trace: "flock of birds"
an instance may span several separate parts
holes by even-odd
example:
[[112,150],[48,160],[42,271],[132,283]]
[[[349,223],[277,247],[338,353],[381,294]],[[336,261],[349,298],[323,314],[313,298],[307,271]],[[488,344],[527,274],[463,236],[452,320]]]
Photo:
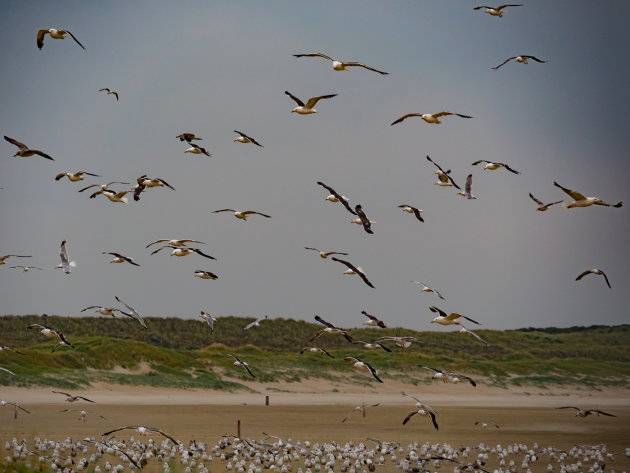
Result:
[[[125,426],[102,433],[101,440],[88,438],[75,442],[68,440],[58,442],[36,438],[32,449],[27,448],[26,442],[7,442],[6,449],[14,453],[4,461],[19,459],[34,463],[52,462],[53,470],[82,471],[105,454],[111,454],[133,467],[142,468],[151,457],[167,463],[178,455],[188,471],[195,465],[197,471],[208,471],[207,466],[215,457],[227,461],[226,468],[240,472],[257,473],[272,466],[282,472],[292,471],[292,463],[301,460],[308,473],[312,470],[371,471],[389,460],[402,471],[416,472],[448,463],[454,465],[456,471],[471,470],[483,471],[489,453],[494,453],[503,471],[514,471],[515,460],[510,455],[523,454],[522,468],[547,456],[550,462],[547,471],[555,471],[554,461],[561,472],[573,471],[580,458],[592,461],[591,471],[603,471],[609,454],[604,446],[576,447],[569,452],[516,445],[506,448],[481,445],[456,449],[447,445],[413,444],[404,449],[396,443],[371,440],[377,445],[369,450],[365,444],[352,445],[296,443],[273,436],[258,440],[225,436],[212,448],[192,440],[187,447],[158,428],[138,426]],[[116,191],[110,186],[131,184],[124,181],[112,181],[105,184],[92,184],[77,191],[93,190],[89,197],[103,196],[113,203],[129,204],[127,193],[137,202],[148,189],[160,187],[176,190],[163,179],[145,174],[136,178],[136,184],[131,188]],[[412,337],[382,337],[367,341],[354,339],[349,331],[315,315],[315,320],[323,326],[308,342],[313,342],[323,335],[337,335],[366,350],[393,351],[386,344],[390,342],[403,349],[418,341]],[[181,257],[193,254],[211,260],[217,259],[194,245],[205,245],[197,239],[157,239],[146,246],[152,256],[167,249],[171,256]],[[361,226],[366,233],[373,234],[372,224],[361,204],[351,204],[348,198],[320,180],[317,184],[327,191],[326,201],[340,204],[353,216],[351,222]],[[463,325],[463,321],[480,326],[479,321],[456,312],[448,313],[432,305],[428,309],[438,315],[430,322],[445,326],[458,325],[461,333],[469,334],[486,346],[486,341]],[[456,188],[465,199],[477,199],[472,193],[472,173],[467,176],[463,191],[454,180],[450,169],[445,170],[428,155],[426,159],[436,167],[437,186]],[[360,266],[336,256],[348,256],[347,252],[319,250],[313,247],[303,247],[346,267],[344,274],[358,276],[370,289],[375,287]],[[134,319],[146,329],[147,325],[139,312],[116,296],[115,300],[125,308],[91,305],[80,310],[115,317],[117,313]],[[612,204],[553,183],[573,200],[563,205],[567,209],[595,205],[619,208],[623,203]],[[358,62],[336,60],[322,53],[295,54],[295,58],[320,58],[331,62],[333,70],[340,71],[359,68],[385,75],[389,73]],[[436,410],[412,395],[401,393],[415,403],[415,408],[401,421],[404,426],[416,416],[427,417],[434,429],[439,429]],[[337,94],[313,96],[304,101],[286,90],[286,95],[298,105],[290,111],[300,115],[316,114],[317,103],[335,98]],[[416,116],[429,124],[442,124],[445,117],[474,118],[469,115],[447,111],[432,113],[406,113],[392,122],[392,126]],[[32,324],[27,327],[57,341],[51,351],[74,346],[60,331],[42,324]],[[190,131],[175,136],[187,145],[184,154],[212,156],[209,150],[193,142],[203,140]],[[433,373],[431,378],[448,383],[466,382],[476,387],[475,381],[468,376],[420,365]],[[42,29],[36,35],[37,48],[41,50],[47,35],[53,39],[71,38],[85,51],[83,44],[68,30]],[[348,355],[343,358],[351,367],[367,374],[379,383],[383,383],[378,370],[363,359]],[[55,161],[52,156],[5,135],[7,142],[17,147],[14,157],[38,156]],[[114,433],[133,429],[141,438],[152,432],[166,438],[160,443],[150,439],[145,443],[132,437],[128,441],[116,440]],[[230,212],[244,222],[255,216],[270,219],[272,215],[256,210],[238,210],[223,207],[212,213]],[[76,263],[69,258],[67,243],[64,239],[60,247],[58,268],[69,275]],[[60,172],[53,178],[59,182],[65,177],[72,183],[100,175],[85,171]],[[483,170],[493,171],[501,168],[516,175],[521,174],[509,164],[476,159],[471,165],[483,164]],[[497,70],[511,61],[524,64],[547,62],[531,55],[519,55],[508,58],[492,69]],[[117,251],[101,251],[114,258],[109,263],[141,266],[134,259]],[[508,4],[495,7],[477,6],[492,16],[502,17],[508,9],[523,4]],[[558,409],[574,409],[579,417],[594,415],[615,416],[600,410],[587,410],[572,406],[563,406]],[[401,204],[397,207],[424,223],[422,209],[410,204]],[[235,129],[235,142],[263,147],[258,140]],[[225,353],[252,378],[256,377],[253,369],[235,353]],[[363,310],[366,320],[362,325],[385,328],[387,323]],[[299,352],[334,357],[331,353],[317,346],[306,346]],[[589,269],[577,276],[576,281],[590,274],[602,276],[610,289],[609,279],[602,269]],[[362,404],[351,410],[341,422],[346,422],[356,413],[365,414],[367,408],[379,406]],[[78,419],[85,422],[88,414],[102,417],[97,412],[78,409],[65,409],[61,412],[78,412]],[[421,286],[420,291],[434,294],[444,301],[442,293],[420,281],[410,281]],[[219,275],[199,268],[193,276],[216,281]],[[529,193],[541,212],[564,201],[560,200],[546,204]],[[213,332],[217,318],[201,310],[200,316]],[[1,401],[2,406],[13,406],[15,418],[19,411],[30,412],[14,401]],[[66,396],[68,402],[83,401],[93,403],[89,398],[53,391]],[[0,257],[0,266],[10,258],[31,258],[32,255],[8,254]],[[245,326],[243,330],[256,328],[270,317],[264,316]],[[122,471],[125,467],[107,462],[104,471]],[[10,267],[25,272],[42,267],[15,265]],[[119,99],[119,92],[102,87],[99,91]],[[13,347],[1,346],[0,350],[7,350],[24,355]],[[480,426],[497,425],[491,421],[477,421]],[[477,459],[470,459],[473,450],[477,450]],[[6,368],[0,367],[1,371],[17,376]],[[97,465],[93,472],[98,473],[102,469]],[[78,453],[84,457],[74,461]]]

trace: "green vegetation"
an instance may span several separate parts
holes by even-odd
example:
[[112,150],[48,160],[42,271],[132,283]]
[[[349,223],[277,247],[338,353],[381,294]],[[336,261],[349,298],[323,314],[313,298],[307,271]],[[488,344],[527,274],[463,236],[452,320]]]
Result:
[[[55,316],[1,316],[0,321],[0,344],[12,346],[24,352],[24,356],[4,350],[0,354],[0,365],[14,372],[16,377],[0,371],[0,385],[32,386],[41,385],[70,389],[88,385],[97,381],[135,385],[226,390],[249,389],[239,381],[252,380],[245,371],[232,365],[233,361],[226,353],[234,353],[249,364],[259,383],[281,382],[296,383],[308,378],[373,385],[371,378],[351,370],[342,358],[347,355],[357,356],[375,366],[383,378],[401,380],[415,385],[430,382],[430,373],[418,366],[424,365],[463,373],[491,386],[532,386],[545,387],[567,385],[595,388],[602,386],[627,386],[630,373],[630,325],[511,330],[505,331],[477,330],[478,334],[489,342],[487,347],[470,336],[449,332],[417,332],[404,329],[351,329],[351,335],[357,339],[370,340],[386,335],[411,335],[422,341],[403,351],[390,343],[393,353],[366,351],[338,336],[324,335],[313,343],[330,351],[335,358],[299,351],[321,327],[317,324],[289,319],[272,319],[244,333],[242,329],[252,318],[223,317],[216,323],[214,335],[203,321],[174,318],[147,318],[148,331],[132,320],[97,317],[75,318]],[[55,341],[25,328],[31,323],[39,323],[60,330],[76,348],[63,347],[51,354]]]

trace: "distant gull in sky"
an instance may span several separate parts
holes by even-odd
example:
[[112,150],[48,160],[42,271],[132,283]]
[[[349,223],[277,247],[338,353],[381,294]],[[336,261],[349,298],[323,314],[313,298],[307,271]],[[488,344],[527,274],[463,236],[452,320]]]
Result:
[[155,241],[148,244],[145,248],[148,248],[153,245],[159,243],[164,242],[168,242],[168,245],[179,247],[185,246],[189,243],[193,243],[206,244],[203,242],[191,239],[159,239]]
[[284,92],[299,105],[290,112],[295,112],[302,115],[309,114],[313,114],[318,112],[313,108],[319,100],[324,99],[328,99],[336,96],[338,94],[332,94],[320,96],[313,97],[309,98],[306,104],[298,98],[287,91]]
[[64,395],[66,396],[65,402],[75,402],[79,400],[83,400],[91,403],[95,402],[91,400],[82,396],[74,395],[64,392],[54,391],[54,390],[51,392]]
[[23,270],[23,272],[27,272],[32,269],[42,270],[42,268],[33,266],[25,266],[18,265],[14,266],[10,266],[9,268],[18,268]]
[[360,204],[355,206],[355,212],[357,216],[358,216],[363,227],[366,232],[370,234],[373,234],[373,230],[372,232],[371,227],[373,221],[369,220],[363,210],[361,205]]
[[464,192],[458,192],[457,194],[465,197],[470,200],[475,199],[477,198],[472,193],[472,174],[469,174],[466,179]]
[[253,215],[260,215],[267,218],[271,218],[271,216],[266,214],[255,211],[249,210],[243,211],[239,211],[232,209],[221,209],[212,212],[214,213],[227,212],[233,212],[234,216],[239,219],[246,221],[249,216]]
[[200,155],[198,154],[203,154],[209,157],[211,157],[211,153],[210,153],[204,148],[194,143],[190,143],[190,147],[185,150],[185,153],[190,153]]
[[113,317],[115,317],[115,312],[117,311],[122,313],[121,309],[100,306],[96,305],[90,305],[92,306],[88,306],[81,310],[81,312],[92,309],[95,309],[95,312],[99,313],[103,315],[109,315]]
[[332,260],[343,264],[351,270],[345,274],[355,274],[359,275],[364,282],[370,287],[374,288],[373,284],[369,281],[364,273],[360,267],[356,267],[351,263],[347,261],[339,259],[335,257],[332,257]]
[[331,323],[323,319],[319,315],[315,315],[314,317],[316,321],[325,326],[325,328],[317,332],[309,341],[313,341],[323,334],[325,333],[341,335],[348,341],[351,342],[353,341],[352,337],[348,333],[348,331],[342,328],[338,327]]
[[99,195],[103,195],[108,198],[111,202],[118,203],[123,203],[128,204],[128,199],[124,196],[130,191],[124,191],[116,192],[112,190],[106,189],[105,190],[101,189],[102,190],[97,191],[90,195],[91,200],[92,199]]
[[424,222],[424,220],[421,214],[423,210],[409,205],[407,204],[402,204],[397,206],[403,210],[401,211],[414,214],[416,217],[420,222]]
[[495,170],[501,167],[502,167],[511,172],[515,174],[520,174],[520,172],[515,170],[505,163],[493,162],[485,160],[478,160],[474,162],[473,161],[472,165],[476,165],[480,163],[486,163],[484,167],[484,170]]
[[468,334],[474,337],[481,342],[487,346],[488,344],[486,340],[485,340],[476,333],[471,330],[468,329],[462,325],[458,333]]
[[443,123],[439,118],[444,116],[448,116],[453,115],[463,118],[472,118],[474,117],[461,114],[445,111],[441,112],[435,113],[434,114],[426,113],[410,113],[402,116],[390,124],[394,125],[401,122],[407,118],[412,117],[418,117],[422,118],[425,122],[433,124],[439,124]]
[[402,423],[405,426],[413,416],[417,414],[423,416],[429,416],[432,422],[435,429],[438,430],[439,428],[436,419],[436,415],[434,409],[428,405],[423,403],[419,399],[415,397],[402,392],[403,395],[410,398],[415,401],[416,406],[417,410],[410,413],[406,416]]
[[364,310],[362,310],[361,314],[368,318],[361,324],[363,325],[376,327],[385,328],[387,327],[387,324],[382,320],[381,320],[377,317],[368,313]]
[[334,255],[348,255],[348,253],[334,251],[326,252],[321,251],[315,248],[309,247],[303,247],[308,250],[312,250],[318,252],[321,258],[326,260],[329,256]]
[[[351,214],[356,215],[356,212],[352,208],[349,203],[348,199],[344,196],[338,193],[332,188],[320,181],[316,183],[329,191],[331,195],[325,199],[332,202],[341,202],[342,204]],[[334,199],[330,197],[333,195]]]
[[241,367],[246,370],[249,375],[254,378],[255,378],[255,376],[252,372],[248,364],[235,355],[228,353],[227,355],[231,357],[235,360],[233,364],[236,366]]
[[194,277],[197,277],[203,279],[209,279],[214,280],[219,279],[217,275],[209,271],[200,270],[196,270],[194,273]]
[[482,8],[486,8],[485,12],[493,16],[495,16],[502,17],[504,13],[504,9],[508,7],[513,7],[522,6],[522,4],[506,4],[499,6],[495,7],[485,6],[478,6],[473,8],[473,10],[478,10]]
[[151,255],[155,254],[165,248],[170,248],[173,250],[170,256],[174,256],[181,257],[188,255],[192,253],[196,253],[207,258],[211,259],[216,260],[216,258],[210,255],[206,254],[201,250],[197,248],[185,247],[177,247],[169,245],[165,245],[160,247],[152,252]]
[[539,211],[546,211],[551,206],[562,202],[562,200],[553,202],[546,204],[545,204],[530,193],[529,194],[530,198],[540,206],[536,209]]
[[452,184],[456,189],[462,190],[454,181],[450,175],[451,170],[444,171],[441,166],[434,161],[427,155],[426,157],[428,161],[435,165],[439,169],[434,173],[438,175],[439,181],[435,184],[443,186],[449,186]]
[[34,149],[30,149],[29,147],[22,143],[5,135],[4,139],[10,143],[18,147],[18,151],[14,155],[14,157],[27,157],[35,155],[35,154],[41,156],[50,160],[55,160],[51,156],[39,150]]
[[492,68],[492,69],[496,70],[508,62],[512,60],[514,60],[517,62],[521,63],[528,64],[528,59],[532,59],[537,62],[541,63],[545,63],[546,61],[541,60],[533,56],[523,55],[518,56],[510,57],[503,62],[497,66]]
[[49,34],[51,38],[58,39],[65,39],[66,35],[70,35],[81,48],[85,50],[85,48],[72,33],[68,30],[59,30],[52,28],[50,29],[42,29],[38,31],[37,36],[37,41],[36,41],[38,49],[41,50],[44,45],[44,39],[46,34]]
[[175,137],[180,139],[180,141],[186,141],[190,143],[191,141],[196,140],[203,140],[203,138],[197,137],[196,137],[194,133],[191,133],[185,132]]
[[140,265],[134,262],[132,258],[128,257],[116,252],[102,252],[102,254],[108,254],[114,256],[114,259],[111,260],[110,263],[122,263],[126,262],[136,266],[140,266]]
[[300,354],[302,354],[306,352],[306,351],[314,353],[319,353],[324,354],[329,357],[334,358],[334,356],[324,349],[323,348],[315,347],[305,347],[301,349]]
[[133,188],[134,192],[134,200],[136,201],[140,200],[140,194],[148,188],[157,187],[167,187],[175,191],[175,188],[169,184],[164,180],[160,178],[148,178],[146,174],[145,174],[137,178],[137,185]]
[[242,330],[248,330],[254,327],[259,327],[261,322],[262,322],[269,319],[269,317],[270,316],[266,315],[263,317],[259,318],[252,322],[246,325]]
[[57,174],[55,178],[58,181],[64,177],[67,177],[70,181],[75,182],[85,179],[85,176],[89,176],[100,177],[100,176],[95,174],[83,171],[77,171],[79,172],[71,173],[72,172],[61,173]]
[[324,54],[320,53],[307,53],[303,54],[294,54],[293,56],[298,58],[305,57],[320,57],[331,61],[334,71],[348,71],[347,67],[360,67],[385,75],[390,74],[387,72],[381,71],[365,65],[361,63],[357,62],[343,62],[335,60]]
[[0,265],[2,265],[6,264],[6,260],[11,257],[32,257],[32,255],[22,255],[8,254],[10,255],[5,255],[1,257],[0,258]]
[[596,409],[585,410],[578,407],[572,406],[562,406],[564,407],[559,407],[555,409],[574,409],[577,411],[575,415],[575,416],[582,417],[586,417],[593,414],[609,416],[613,417],[617,417],[615,415]]
[[102,191],[103,190],[108,190],[109,186],[115,184],[126,184],[124,185],[130,184],[129,182],[113,181],[112,181],[105,184],[93,184],[83,188],[78,191],[78,192],[82,192],[88,189],[95,187],[100,187]]
[[128,313],[121,311],[121,313],[135,319],[146,329],[148,328],[144,320],[136,310],[121,300],[116,296],[115,295],[115,299],[120,303],[124,305],[130,312],[131,313]]
[[[364,418],[366,414],[366,408],[369,407],[376,407],[380,405],[380,403],[372,404],[367,406],[364,402],[363,404],[355,406],[352,410],[349,411],[341,422],[345,423],[353,414],[361,412]],[[374,470],[369,470],[372,471]]]
[[214,332],[214,324],[217,320],[217,319],[208,313],[203,311],[200,311],[200,316],[207,324],[212,332]]
[[63,240],[60,246],[60,253],[61,263],[63,271],[67,274],[71,273],[71,266],[67,250],[66,240]]
[[569,203],[564,203],[563,206],[568,209],[575,207],[587,207],[593,205],[611,206],[617,208],[623,207],[623,202],[619,202],[613,205],[605,202],[597,197],[586,197],[582,194],[576,191],[571,190],[564,187],[560,185],[554,181],[554,185],[562,189],[566,193],[574,199],[574,201]]
[[373,378],[377,380],[378,382],[383,383],[383,382],[378,376],[377,370],[370,365],[369,363],[365,362],[358,358],[351,356],[345,356],[344,360],[352,362],[352,367],[358,371],[367,372],[371,374]]
[[235,130],[234,131],[234,132],[240,135],[235,139],[234,138],[234,142],[245,143],[252,143],[260,147],[264,147],[260,143],[253,138],[239,131]]
[[103,89],[99,89],[99,91],[106,91],[107,95],[109,95],[111,94],[115,96],[117,101],[119,100],[119,96],[118,92],[110,90],[109,88],[101,88]]
[[433,312],[439,313],[439,315],[432,320],[431,323],[437,323],[441,325],[455,325],[453,324],[461,325],[461,322],[456,319],[462,318],[467,320],[473,323],[480,325],[480,323],[468,317],[455,312],[453,312],[449,315],[440,309],[434,306],[430,306],[429,309]]
[[424,283],[417,281],[410,281],[413,283],[419,284],[423,286],[420,290],[422,292],[432,292],[436,294],[440,299],[445,300],[445,299],[441,294],[439,291],[428,286]]
[[592,274],[599,275],[603,276],[609,288],[611,288],[611,286],[607,276],[602,270],[598,269],[592,269],[582,272],[575,280],[577,281],[581,280],[585,275]]

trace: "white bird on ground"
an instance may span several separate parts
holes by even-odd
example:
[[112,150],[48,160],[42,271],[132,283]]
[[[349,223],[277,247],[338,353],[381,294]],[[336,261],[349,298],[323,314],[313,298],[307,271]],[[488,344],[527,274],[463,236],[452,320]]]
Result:
[[157,249],[152,252],[151,255],[155,254],[165,248],[170,248],[173,250],[170,256],[175,256],[180,257],[188,255],[192,253],[196,253],[207,258],[211,259],[216,260],[216,258],[210,255],[206,254],[198,248],[186,247],[177,247],[169,245],[165,245]]
[[260,143],[253,138],[239,131],[235,130],[234,131],[234,132],[240,135],[235,139],[234,138],[234,142],[245,143],[252,143],[260,147],[264,147]]
[[536,209],[539,211],[546,211],[551,206],[562,202],[562,199],[561,201],[557,201],[546,204],[545,204],[530,193],[529,194],[530,198],[540,206]]
[[439,124],[443,123],[439,118],[444,116],[448,116],[453,115],[463,118],[472,118],[474,117],[461,114],[446,111],[435,113],[434,114],[424,113],[410,113],[402,116],[390,124],[394,125],[401,122],[407,118],[412,117],[419,117],[428,123],[433,124]]
[[445,300],[445,298],[443,297],[439,291],[428,286],[424,283],[417,281],[409,281],[423,286],[420,290],[422,292],[431,292],[437,295],[440,299]]
[[485,6],[478,6],[473,8],[473,10],[478,10],[484,8],[486,9],[485,12],[493,16],[495,16],[502,17],[504,13],[504,9],[508,7],[513,7],[522,6],[522,4],[506,4],[499,6],[495,7]]
[[137,266],[141,266],[132,260],[134,259],[127,257],[119,253],[113,252],[102,252],[102,254],[108,254],[114,256],[114,259],[111,260],[110,263],[122,263],[126,262],[133,265]]
[[266,315],[263,317],[259,318],[243,327],[243,331],[248,330],[253,327],[259,327],[261,322],[262,322],[269,319],[269,317],[270,316]]
[[255,378],[255,376],[252,372],[248,364],[248,363],[245,362],[241,360],[235,355],[228,353],[227,355],[231,357],[235,360],[233,364],[236,366],[241,367],[246,370],[249,375],[254,378]]
[[31,149],[26,145],[20,142],[5,135],[4,139],[10,143],[18,147],[18,151],[14,155],[14,157],[27,157],[35,155],[35,154],[41,156],[50,160],[55,160],[51,156],[39,150]]
[[406,416],[402,423],[404,426],[414,415],[429,416],[432,422],[435,429],[438,431],[439,427],[436,420],[436,414],[433,408],[426,404],[422,402],[417,398],[402,392],[403,395],[415,401],[416,406],[417,410],[410,413]]
[[148,328],[144,320],[136,310],[121,300],[116,296],[115,295],[115,299],[120,303],[124,305],[130,312],[131,313],[125,313],[127,312],[119,311],[123,314],[135,319],[146,329]]
[[424,222],[424,220],[421,214],[423,210],[409,205],[407,204],[402,204],[397,206],[402,209],[402,211],[412,214],[414,214],[416,217],[420,222]]
[[450,175],[451,171],[450,169],[445,171],[434,161],[427,155],[427,160],[433,164],[439,169],[433,173],[438,175],[439,181],[435,183],[435,185],[446,186],[451,186],[451,185],[460,190],[461,189],[454,181]]
[[103,89],[99,89],[99,91],[106,91],[106,94],[109,95],[111,95],[110,94],[115,96],[117,101],[119,100],[119,96],[118,92],[110,90],[109,88],[101,88]]
[[440,314],[432,320],[431,323],[437,323],[441,325],[461,325],[461,322],[456,319],[463,318],[473,323],[481,325],[480,323],[466,316],[453,312],[448,315],[440,309],[434,306],[430,306],[429,309],[433,312]]
[[516,174],[520,174],[520,172],[515,170],[505,163],[493,162],[485,160],[478,160],[472,163],[473,167],[474,166],[480,163],[486,163],[484,167],[484,170],[494,170],[498,169],[502,167],[511,172]]
[[5,255],[1,257],[0,258],[0,265],[2,265],[6,264],[6,260],[11,257],[32,257],[32,255],[20,255],[8,254],[10,255]]
[[71,268],[70,261],[68,255],[66,243],[66,240],[63,240],[60,246],[60,253],[61,263],[63,271],[67,274],[71,273]]
[[189,153],[198,155],[203,154],[209,157],[211,157],[211,153],[209,152],[204,148],[196,144],[192,143],[190,143],[190,147],[185,150],[185,153]]
[[200,311],[200,316],[207,324],[212,332],[214,332],[214,324],[217,320],[217,319],[208,313],[203,311]]
[[227,212],[233,212],[234,216],[239,219],[246,221],[249,216],[253,215],[260,215],[267,218],[271,218],[271,216],[266,214],[255,211],[249,210],[243,211],[239,211],[232,209],[221,209],[212,212],[214,213]]
[[377,380],[378,382],[383,383],[383,381],[379,378],[376,370],[370,364],[352,356],[348,356],[344,357],[344,361],[352,361],[352,367],[358,371],[367,372],[371,374],[373,378]]
[[571,190],[564,187],[560,185],[554,181],[554,185],[562,189],[566,193],[574,199],[574,201],[569,203],[564,203],[563,206],[568,209],[575,207],[587,207],[593,205],[611,206],[617,208],[623,207],[623,202],[619,202],[613,205],[605,202],[597,197],[586,197],[582,194],[576,191]]
[[67,35],[70,35],[81,48],[85,50],[85,48],[72,33],[68,30],[59,30],[52,28],[50,29],[42,29],[38,31],[37,36],[37,41],[36,41],[38,49],[41,50],[44,45],[44,39],[46,34],[50,35],[51,38],[56,39],[65,39]]
[[203,279],[209,279],[214,280],[219,279],[217,275],[209,271],[199,270],[195,270],[194,275],[194,277],[197,277]]
[[308,250],[312,250],[318,252],[321,258],[326,260],[329,256],[334,255],[348,255],[348,253],[338,252],[334,251],[328,252],[324,252],[312,247],[303,247]]
[[84,180],[86,176],[101,177],[95,174],[83,171],[79,171],[74,173],[69,172],[57,174],[55,178],[58,181],[64,177],[67,177],[71,182],[75,182],[79,181]]
[[293,95],[289,92],[285,90],[285,94],[295,101],[299,105],[290,112],[295,112],[302,115],[311,114],[317,113],[317,111],[313,108],[319,100],[324,99],[329,99],[334,97],[338,94],[332,94],[320,96],[313,97],[309,98],[306,104],[297,97]]
[[298,58],[305,57],[320,57],[328,60],[332,62],[333,69],[336,71],[348,71],[347,67],[360,67],[385,75],[390,74],[387,72],[381,71],[367,66],[361,63],[357,62],[343,62],[335,60],[324,54],[320,53],[308,53],[304,54],[294,54],[293,56]]
[[591,269],[583,272],[574,280],[578,281],[581,280],[585,275],[592,274],[599,275],[603,276],[609,288],[611,288],[611,286],[607,276],[602,270],[598,269]]
[[364,282],[370,287],[374,288],[373,284],[368,280],[366,276],[361,267],[354,266],[353,264],[347,261],[339,259],[335,257],[332,257],[332,260],[344,264],[349,269],[343,273],[346,274],[352,275],[356,274],[359,275]]
[[497,66],[492,68],[492,69],[496,70],[508,62],[512,60],[514,60],[519,63],[528,64],[528,60],[531,59],[537,62],[541,63],[545,63],[546,61],[541,60],[537,58],[534,56],[523,55],[519,55],[519,56],[510,57]]
[[472,193],[472,174],[469,174],[466,179],[464,192],[458,192],[457,194],[465,197],[470,200],[475,199],[477,198]]

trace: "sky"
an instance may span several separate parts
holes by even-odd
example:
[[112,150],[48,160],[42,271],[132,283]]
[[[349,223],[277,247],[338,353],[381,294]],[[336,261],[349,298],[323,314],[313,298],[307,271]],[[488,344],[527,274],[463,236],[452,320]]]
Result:
[[[55,157],[12,157],[17,148],[3,140],[0,147],[0,254],[33,255],[0,266],[0,313],[79,316],[87,305],[118,306],[116,295],[145,316],[197,318],[201,309],[215,316],[280,317],[312,321],[315,314],[344,327],[361,326],[363,309],[384,319],[390,327],[450,331],[431,323],[430,305],[469,316],[488,329],[628,323],[628,243],[630,239],[628,207],[551,208],[539,213],[528,192],[543,201],[570,200],[553,182],[612,203],[630,200],[626,182],[630,174],[628,105],[630,3],[624,1],[526,0],[500,18],[472,9],[480,3],[468,1],[219,1],[155,2],[3,1],[1,59],[0,128],[4,134]],[[76,192],[84,186],[117,180],[131,182],[143,174],[164,179],[176,189],[150,188],[138,202],[116,203]],[[207,243],[197,246],[217,261],[194,254],[178,259],[165,250],[151,256],[146,244],[161,238],[189,238]],[[341,205],[328,202],[318,180],[336,189],[375,221],[372,236],[349,222],[353,217]],[[449,170],[460,187],[472,172],[474,201],[458,196],[453,188],[435,186],[435,169],[426,156]],[[345,266],[303,249],[307,246],[350,253],[343,258],[362,268],[376,288],[367,287],[358,276],[344,275]],[[388,71],[386,76],[361,68],[338,72],[323,58],[294,58],[293,54],[314,52]],[[471,115],[472,119],[445,117],[439,126],[412,117],[392,127],[390,123],[404,114],[442,111]],[[339,94],[316,105],[318,113],[304,116],[289,112],[296,106],[285,90],[305,100],[312,96]],[[71,39],[46,38],[42,51],[35,46],[38,29],[69,29],[86,48],[85,52]],[[174,137],[192,131],[213,157],[185,154],[186,145]],[[56,269],[62,239],[76,265],[69,276]],[[255,215],[244,223],[228,213],[211,213],[223,207],[271,214],[271,220]],[[101,175],[76,183],[53,177],[65,171],[86,171]],[[470,165],[480,159],[507,163],[522,174]],[[496,71],[491,68],[520,53],[546,60],[522,65],[511,61]],[[132,257],[141,267],[108,263],[110,250]],[[404,203],[423,209],[424,224],[397,208]],[[257,139],[264,147],[233,142],[237,129]],[[604,269],[613,287],[609,289],[601,276],[575,277],[590,268]],[[447,300],[422,292],[410,280],[422,281],[439,290]],[[217,281],[194,278],[197,268],[218,274]],[[11,265],[34,265],[44,269],[24,272]],[[99,91],[103,86],[118,91],[120,100]]]

